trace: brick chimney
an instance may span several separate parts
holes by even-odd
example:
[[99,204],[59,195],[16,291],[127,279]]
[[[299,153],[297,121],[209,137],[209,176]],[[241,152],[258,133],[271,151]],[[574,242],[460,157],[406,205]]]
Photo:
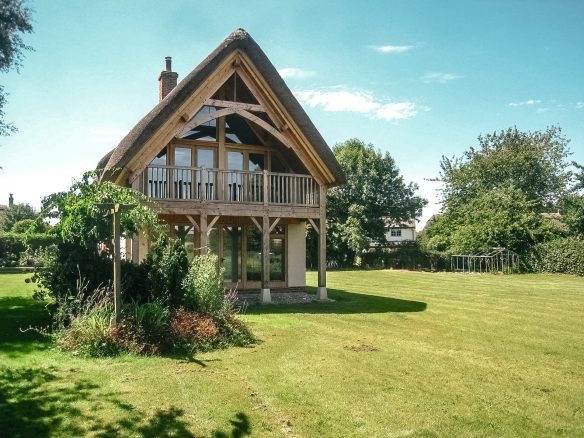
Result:
[[11,192],[9,195],[9,207],[12,207],[14,204],[14,200],[13,195]]
[[161,102],[172,89],[176,87],[177,83],[178,73],[172,71],[172,58],[168,55],[165,59],[165,70],[160,73],[159,80],[159,98]]

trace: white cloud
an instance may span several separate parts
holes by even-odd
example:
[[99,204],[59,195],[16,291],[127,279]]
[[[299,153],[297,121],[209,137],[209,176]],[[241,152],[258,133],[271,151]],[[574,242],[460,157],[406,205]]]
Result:
[[391,102],[385,103],[375,98],[371,93],[358,91],[339,90],[337,87],[332,90],[313,90],[295,91],[294,94],[299,101],[311,107],[322,107],[323,110],[329,112],[355,112],[363,114],[372,119],[393,120],[400,120],[410,118],[417,114],[416,104],[409,102]]
[[541,100],[535,99],[530,99],[526,101],[516,102],[511,102],[507,105],[513,107],[531,105],[536,105],[541,103]]
[[451,73],[435,72],[428,73],[422,78],[425,83],[444,83],[456,80],[462,79],[463,76]]
[[380,53],[386,54],[391,53],[403,53],[408,51],[414,48],[414,46],[408,45],[383,45],[381,46],[370,46],[370,48]]
[[415,104],[411,102],[399,102],[397,103],[390,103],[382,105],[376,112],[374,116],[375,119],[392,120],[396,120],[407,119],[415,116],[417,112]]
[[286,67],[288,68],[283,68],[278,71],[282,78],[295,78],[302,79],[314,76],[317,74],[315,72],[291,67]]
[[128,132],[119,129],[111,128],[103,128],[101,129],[89,129],[89,134],[88,141],[91,143],[118,143]]
[[580,101],[576,103],[575,107],[576,109],[580,109],[584,108],[584,101]]

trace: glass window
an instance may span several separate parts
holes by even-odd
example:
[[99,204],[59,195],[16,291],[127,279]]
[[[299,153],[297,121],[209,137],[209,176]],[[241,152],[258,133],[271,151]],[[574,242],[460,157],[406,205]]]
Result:
[[150,164],[155,165],[166,165],[167,163],[166,156],[167,158],[167,148],[165,147],[151,162]]
[[243,152],[232,151],[228,151],[227,156],[227,161],[228,169],[231,170],[243,170],[243,160],[244,156]]
[[245,119],[235,114],[225,116],[225,127],[226,143],[246,144],[253,145],[258,145],[262,144]]
[[197,148],[197,167],[205,166],[205,167],[210,169],[216,167],[215,162],[215,150],[213,149],[201,148]]
[[401,237],[401,229],[391,229],[390,234],[393,237]]
[[262,257],[262,233],[254,226],[252,227],[248,227],[247,232],[247,258],[246,277],[248,281],[261,281]]
[[262,153],[249,153],[248,164],[248,170],[251,171],[260,171],[264,170],[264,154]]
[[174,165],[179,166],[192,167],[192,149],[189,147],[174,147]]
[[213,99],[217,99],[247,103],[258,104],[258,102],[238,74],[233,74],[221,87],[213,96]]
[[[181,137],[182,138],[187,139],[207,141],[217,141],[216,128],[216,119],[213,119],[195,127]],[[201,109],[191,120],[193,120],[201,115],[210,114],[216,111],[216,107],[207,106],[203,106]]]
[[275,154],[277,153],[272,153],[271,158],[271,171],[273,172],[282,173],[286,173],[287,169],[280,159],[279,155]]
[[270,281],[285,281],[285,267],[286,263],[285,258],[285,241],[284,236],[280,235],[270,238]]

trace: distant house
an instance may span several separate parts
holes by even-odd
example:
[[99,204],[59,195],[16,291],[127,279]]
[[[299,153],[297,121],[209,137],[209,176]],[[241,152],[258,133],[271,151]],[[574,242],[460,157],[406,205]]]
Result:
[[404,243],[407,242],[412,242],[416,241],[417,234],[416,233],[416,223],[415,219],[411,219],[404,222],[396,222],[386,221],[385,230],[386,241],[391,245]]
[[[153,200],[161,221],[167,223],[171,233],[182,240],[190,257],[210,251],[218,255],[225,270],[225,286],[260,294],[263,303],[271,300],[271,290],[305,290],[306,227],[309,222],[319,235],[318,299],[326,299],[326,194],[328,188],[344,182],[344,174],[330,149],[266,55],[246,31],[238,28],[177,85],[177,73],[173,72],[170,57],[166,58],[166,68],[159,76],[159,102],[97,166],[104,171],[102,178],[140,191]],[[127,245],[127,259],[138,262],[146,256],[151,242],[140,235]]]

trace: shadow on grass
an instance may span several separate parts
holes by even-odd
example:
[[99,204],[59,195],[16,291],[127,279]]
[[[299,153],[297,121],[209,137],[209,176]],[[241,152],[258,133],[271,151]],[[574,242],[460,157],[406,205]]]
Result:
[[[185,414],[184,410],[174,407],[159,409],[150,415],[119,399],[115,393],[103,391],[99,386],[85,379],[76,377],[77,370],[62,370],[52,368],[0,368],[0,429],[2,436],[19,437],[45,437],[56,436],[64,432],[72,436],[82,436],[90,434],[98,437],[121,436],[162,437],[166,436],[181,437],[198,437],[188,429],[188,423],[182,418]],[[230,423],[231,429],[228,433],[218,429],[211,433],[217,438],[242,437],[251,434],[251,425],[246,414],[238,412]]]
[[47,337],[35,330],[28,330],[30,327],[39,328],[48,326],[50,319],[48,313],[45,308],[44,304],[27,297],[6,297],[0,299],[0,354],[13,358],[35,351],[43,350],[50,346],[50,341]]
[[[425,302],[406,300],[382,296],[348,292],[343,290],[328,288],[328,295],[332,302],[320,302],[296,304],[276,305],[259,305],[249,306],[246,311],[247,314],[290,313],[333,314],[377,313],[408,312],[421,312],[426,310],[427,306]],[[315,288],[307,288],[308,293],[315,294]]]

